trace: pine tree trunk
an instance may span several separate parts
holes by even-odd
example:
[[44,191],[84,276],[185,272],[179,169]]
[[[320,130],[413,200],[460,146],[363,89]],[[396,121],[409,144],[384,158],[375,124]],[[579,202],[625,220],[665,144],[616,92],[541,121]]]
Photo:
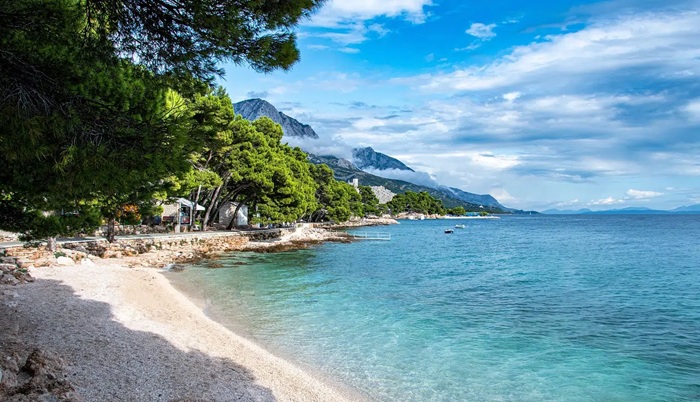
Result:
[[223,186],[223,185],[217,187],[213,194],[212,199],[205,213],[205,215],[203,221],[203,230],[207,230],[206,229],[209,225],[209,220],[211,215],[212,209],[213,211],[216,205],[217,207],[217,200],[220,193],[220,191]]
[[194,200],[192,200],[192,206],[190,209],[190,227],[194,229],[194,223],[197,213],[197,207],[201,191],[202,186],[200,185],[199,184]]
[[115,240],[115,218],[111,217],[108,220],[107,229],[107,233],[106,237],[108,242],[112,244]]
[[243,202],[239,202],[237,206],[233,215],[232,221],[233,225],[234,228],[239,229],[239,227],[237,223],[236,222],[238,213],[240,209],[243,205]]
[[[236,213],[234,213],[234,214],[226,229],[227,230],[231,230],[234,228],[236,219]],[[240,202],[239,202],[235,210],[237,212],[241,204]],[[235,199],[238,197],[233,197],[231,200],[232,203],[235,203]]]

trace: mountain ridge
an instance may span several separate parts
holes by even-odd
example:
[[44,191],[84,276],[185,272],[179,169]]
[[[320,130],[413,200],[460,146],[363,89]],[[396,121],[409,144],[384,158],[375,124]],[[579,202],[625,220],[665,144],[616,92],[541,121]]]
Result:
[[318,136],[311,126],[301,123],[295,119],[279,111],[275,106],[264,100],[256,98],[257,99],[250,99],[235,103],[233,105],[235,113],[240,115],[247,120],[253,121],[260,117],[266,116],[282,126],[285,135],[296,137],[318,139]]
[[564,214],[573,215],[608,215],[613,214],[636,215],[650,215],[654,214],[665,215],[674,214],[678,215],[687,214],[700,214],[700,204],[695,204],[693,205],[683,206],[670,210],[662,210],[643,207],[631,207],[594,211],[586,208],[577,210],[569,210],[549,209],[541,212],[542,214],[555,215],[560,215]]
[[[490,212],[499,212],[524,213],[524,211],[508,208],[499,203],[494,197],[488,194],[473,194],[457,188],[439,185],[435,187],[424,186],[406,181],[386,178],[366,172],[361,169],[394,170],[416,172],[399,160],[390,156],[376,151],[371,147],[352,149],[353,161],[330,155],[318,156],[308,152],[311,163],[326,163],[334,172],[337,179],[346,181],[350,178],[359,178],[362,185],[381,185],[396,193],[403,193],[407,191],[426,191],[433,196],[442,200],[446,207],[464,206],[472,209],[476,208]],[[311,127],[296,120],[277,110],[275,106],[262,99],[249,99],[232,104],[235,112],[244,118],[252,121],[265,115],[281,125],[286,136],[310,139],[320,138]]]
[[492,213],[527,213],[524,211],[511,209],[502,206],[492,197],[488,195],[482,196],[464,192],[462,193],[480,197],[489,197],[495,201],[495,205],[467,201],[456,197],[452,192],[448,192],[444,188],[435,188],[419,185],[401,180],[384,178],[361,170],[355,166],[348,160],[331,155],[318,156],[320,155],[309,154],[309,161],[316,164],[325,164],[331,168],[334,172],[336,179],[347,182],[355,178],[359,179],[360,185],[377,186],[382,186],[395,193],[404,193],[407,191],[420,192],[425,191],[435,198],[440,199],[447,208],[462,206],[471,211],[484,211]]
[[371,147],[366,147],[364,148],[355,148],[352,153],[355,166],[362,170],[369,167],[381,170],[393,169],[400,170],[404,170],[413,172],[415,171],[399,160],[385,154],[377,152]]

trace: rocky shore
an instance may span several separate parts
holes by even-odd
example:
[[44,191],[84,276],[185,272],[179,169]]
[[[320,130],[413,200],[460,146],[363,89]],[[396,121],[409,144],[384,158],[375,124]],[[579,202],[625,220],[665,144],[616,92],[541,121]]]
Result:
[[112,244],[100,241],[75,241],[63,244],[59,250],[51,252],[43,248],[13,248],[0,251],[0,401],[112,401],[116,400],[183,401],[272,401],[329,401],[362,399],[361,395],[329,385],[210,320],[196,305],[175,290],[156,268],[213,257],[222,252],[241,251],[275,252],[308,247],[327,241],[352,241],[347,234],[330,228],[316,228],[308,226],[280,232],[271,238],[248,236],[244,234],[207,234],[155,239],[124,239]]

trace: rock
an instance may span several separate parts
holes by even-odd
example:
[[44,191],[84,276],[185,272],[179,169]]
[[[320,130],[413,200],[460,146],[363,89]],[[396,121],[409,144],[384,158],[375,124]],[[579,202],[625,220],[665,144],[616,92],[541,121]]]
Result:
[[83,258],[85,259],[81,260],[81,265],[88,266],[95,266],[94,262],[91,259],[87,258]]
[[19,284],[20,282],[12,275],[3,275],[2,279],[2,283],[4,284],[13,285],[13,286]]
[[88,250],[84,247],[82,246],[78,246],[74,248],[74,251],[79,252],[86,254],[89,254]]
[[75,261],[72,259],[68,257],[63,256],[59,256],[56,260],[57,265],[64,266],[70,266],[75,265]]
[[8,263],[3,263],[1,264],[0,265],[0,271],[5,272],[11,272],[18,268],[16,264]]
[[271,104],[261,99],[249,99],[234,104],[234,109],[236,113],[241,115],[246,119],[252,121],[264,116],[268,117],[276,123],[281,125],[285,136],[290,137],[297,137],[318,139],[319,137],[309,125],[303,124],[279,111]]
[[169,271],[174,272],[181,272],[185,271],[185,267],[183,265],[177,264],[171,264],[170,268],[169,266]]

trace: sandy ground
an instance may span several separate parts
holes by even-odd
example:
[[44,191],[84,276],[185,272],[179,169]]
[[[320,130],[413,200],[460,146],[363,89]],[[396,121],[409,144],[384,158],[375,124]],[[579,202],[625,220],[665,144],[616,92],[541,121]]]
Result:
[[185,296],[176,291],[156,269],[122,267],[115,261],[100,260],[96,265],[91,263],[68,266],[31,269],[35,282],[16,286],[0,286],[0,346],[8,346],[8,339],[20,339],[26,344],[54,353],[62,358],[65,376],[75,388],[78,399],[93,401],[327,401],[356,400],[358,396],[330,386],[211,320]]

